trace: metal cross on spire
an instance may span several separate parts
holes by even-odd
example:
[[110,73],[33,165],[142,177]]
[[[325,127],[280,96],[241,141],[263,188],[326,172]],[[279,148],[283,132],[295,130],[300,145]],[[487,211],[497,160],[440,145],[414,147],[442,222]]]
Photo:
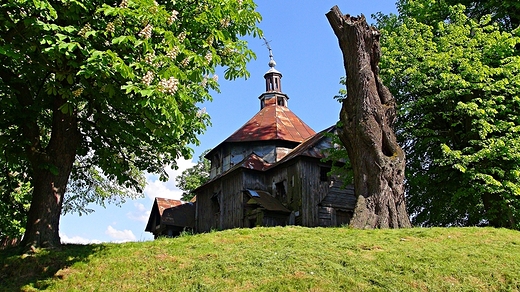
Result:
[[273,68],[276,66],[276,62],[274,60],[273,54],[270,45],[269,46],[270,41],[267,41],[267,40],[264,36],[263,39],[269,51],[269,59],[270,57],[269,65],[272,69]]

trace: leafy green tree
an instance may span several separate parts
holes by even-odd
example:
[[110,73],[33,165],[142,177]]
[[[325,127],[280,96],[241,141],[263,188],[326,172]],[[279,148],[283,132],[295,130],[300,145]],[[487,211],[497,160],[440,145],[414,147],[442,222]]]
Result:
[[26,214],[29,209],[32,189],[30,183],[23,166],[14,162],[7,161],[5,155],[0,155],[0,214],[3,214],[0,217],[0,248],[2,247],[1,243],[20,239],[25,231],[26,218]]
[[511,30],[520,26],[520,2],[516,0],[446,0],[446,3],[451,5],[462,4],[466,7],[466,13],[470,18],[479,19],[487,15],[491,16],[493,21],[497,21],[500,25],[500,26],[506,30]]
[[176,177],[177,186],[183,191],[183,196],[182,194],[181,200],[185,201],[189,201],[196,195],[192,192],[200,186],[210,180],[210,172],[211,164],[209,160],[204,157],[212,149],[208,149],[202,153],[199,157],[197,162],[194,166],[183,171],[181,175]]
[[139,192],[142,186],[136,171],[159,173],[166,179],[165,165],[174,164],[178,157],[190,157],[192,151],[187,145],[198,143],[197,137],[207,126],[209,118],[196,104],[210,99],[209,89],[218,90],[217,76],[213,74],[217,66],[225,66],[225,78],[247,77],[246,64],[254,55],[240,36],[261,34],[256,25],[261,18],[252,0],[206,0],[202,1],[124,0],[117,4],[108,4],[101,0],[76,1],[72,0],[40,0],[30,1],[8,0],[0,3],[0,107],[3,117],[0,123],[1,140],[11,142],[7,154],[9,161],[17,159],[26,163],[32,189],[32,199],[22,244],[26,246],[56,247],[60,245],[58,227],[66,190],[71,173],[78,178],[81,174],[73,172],[75,162],[80,161],[86,169],[98,171],[104,178]]
[[447,7],[461,4],[465,6],[464,13],[470,18],[477,20],[485,16],[491,18],[493,22],[497,22],[502,29],[509,31],[520,26],[520,2],[513,0],[450,0],[428,1],[402,0],[396,3],[397,7],[399,11],[406,11],[408,17],[412,17],[422,23],[433,25],[440,19],[448,19],[450,15],[449,9]]
[[[430,0],[400,1],[399,16],[379,16],[378,25],[382,32],[382,42],[381,74],[400,105],[400,115],[397,122],[398,134],[407,153],[408,208],[414,223],[421,225],[468,225],[483,224],[520,228],[520,100],[520,57],[517,49],[520,44],[520,29],[509,32],[501,30],[489,15],[478,19],[468,18],[463,5],[450,6],[441,1]],[[431,13],[430,8],[435,6],[438,13]]]

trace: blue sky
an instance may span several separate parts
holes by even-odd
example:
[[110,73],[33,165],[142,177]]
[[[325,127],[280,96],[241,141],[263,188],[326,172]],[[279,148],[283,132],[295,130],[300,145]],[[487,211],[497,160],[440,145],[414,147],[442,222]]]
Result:
[[[273,51],[274,58],[277,64],[276,69],[282,73],[282,91],[289,96],[288,107],[315,131],[320,131],[336,123],[341,105],[333,98],[340,90],[339,78],[344,75],[343,61],[337,40],[325,16],[332,6],[338,5],[343,13],[354,15],[364,14],[371,24],[370,15],[377,12],[396,13],[395,0],[358,1],[296,0],[271,1],[266,0],[257,0],[258,10],[263,18],[260,26]],[[128,201],[120,207],[109,205],[105,208],[92,206],[95,212],[88,215],[69,214],[62,217],[60,223],[60,234],[63,242],[86,243],[136,241],[152,240],[153,236],[144,230],[155,197],[179,199],[182,193],[175,185],[175,177],[188,167],[194,164],[190,161],[179,161],[179,169],[175,171],[168,168],[170,181],[161,183],[155,175],[148,175],[144,198]],[[266,90],[263,76],[268,69],[269,53],[262,39],[245,38],[249,41],[250,48],[257,54],[257,59],[250,62],[247,68],[251,74],[250,79],[230,81],[224,80],[222,71],[217,73],[220,77],[221,94],[213,93],[213,101],[202,105],[210,115],[212,124],[200,138],[201,145],[194,148],[194,161],[205,150],[216,146],[256,114],[260,108],[258,96]]]

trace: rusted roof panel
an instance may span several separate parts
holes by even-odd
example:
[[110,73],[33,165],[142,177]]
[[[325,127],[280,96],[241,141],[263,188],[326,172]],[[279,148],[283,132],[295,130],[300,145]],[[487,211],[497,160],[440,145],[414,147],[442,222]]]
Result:
[[251,153],[239,163],[238,163],[229,169],[222,173],[218,175],[217,175],[207,182],[195,189],[195,193],[200,188],[205,185],[210,183],[230,173],[239,168],[243,168],[255,170],[262,171],[270,167],[271,165],[272,164],[266,162],[260,157],[254,153]]
[[315,134],[315,131],[306,124],[288,108],[284,106],[270,105],[262,109],[245,124],[228,138],[223,142],[246,142],[255,141],[278,140],[282,140],[296,142],[301,142]]
[[272,196],[267,192],[259,190],[247,190],[247,192],[250,196],[250,200],[246,204],[253,205],[258,205],[265,209],[269,211],[277,212],[290,213],[291,211],[286,208],[282,203]]
[[177,206],[182,205],[182,201],[178,200],[164,198],[156,197],[153,205],[152,208],[145,231],[154,232],[157,223],[155,220],[158,218],[162,218],[163,214],[164,211],[170,208],[176,207]]
[[[336,130],[335,126],[332,126],[308,138],[303,142],[296,147],[291,151],[284,157],[279,161],[272,165],[272,167],[283,163],[298,156],[306,156],[310,157],[321,158],[319,159],[326,157],[322,151],[322,147],[316,147],[325,136],[325,133],[332,133]],[[328,145],[324,148],[329,148],[333,145]]]
[[245,168],[257,170],[261,171],[265,169],[270,166],[270,164],[266,162],[260,157],[254,153],[252,153],[242,161],[239,165],[240,166]]
[[173,199],[171,199],[156,197],[155,200],[156,201],[160,217],[161,215],[162,217],[164,210],[183,204],[182,201]]

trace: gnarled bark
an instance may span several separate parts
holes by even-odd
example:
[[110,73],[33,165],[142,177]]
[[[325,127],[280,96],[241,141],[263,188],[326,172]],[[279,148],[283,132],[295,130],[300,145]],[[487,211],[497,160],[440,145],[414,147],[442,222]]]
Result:
[[357,202],[350,225],[355,228],[392,228],[411,227],[405,204],[404,187],[405,154],[397,142],[392,127],[395,116],[395,101],[388,88],[383,85],[380,79],[378,65],[380,58],[379,32],[374,28],[368,26],[364,16],[354,17],[342,14],[338,7],[334,6],[326,15],[338,39],[342,51],[347,78],[347,98],[343,100],[340,116],[342,126],[339,130],[339,137],[347,149],[349,157],[354,173],[354,185],[357,198]]
[[40,147],[39,139],[33,129],[23,129],[27,140],[35,142],[25,148],[33,169],[33,196],[27,219],[26,230],[21,245],[27,247],[35,247],[56,248],[61,245],[59,234],[59,222],[65,191],[75,158],[77,147],[80,141],[80,135],[77,129],[77,118],[75,113],[62,113],[61,106],[67,101],[56,96],[53,107],[52,132],[48,145],[44,148]]

